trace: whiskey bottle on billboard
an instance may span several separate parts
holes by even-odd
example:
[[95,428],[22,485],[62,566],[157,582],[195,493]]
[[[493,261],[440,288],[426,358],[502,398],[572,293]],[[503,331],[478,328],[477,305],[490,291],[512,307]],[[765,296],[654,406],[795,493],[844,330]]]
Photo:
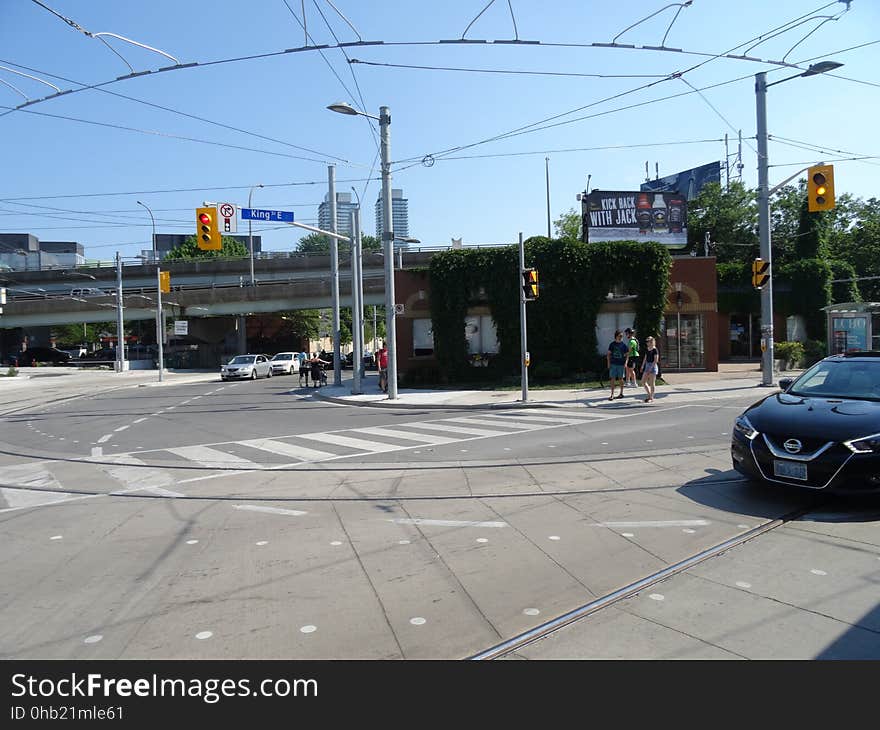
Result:
[[667,233],[668,227],[667,208],[662,194],[658,193],[654,196],[652,211],[653,232],[663,234]]
[[676,195],[670,198],[668,213],[668,224],[670,233],[681,233],[683,229],[683,220],[684,216],[683,205],[683,200],[680,195]]
[[643,193],[638,196],[636,216],[640,234],[646,234],[651,230],[653,217],[652,212],[652,206],[648,194]]

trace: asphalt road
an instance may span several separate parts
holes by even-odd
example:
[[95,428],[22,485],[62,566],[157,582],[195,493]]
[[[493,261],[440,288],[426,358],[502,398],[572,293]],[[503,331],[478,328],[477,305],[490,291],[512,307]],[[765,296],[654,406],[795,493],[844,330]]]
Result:
[[756,488],[731,472],[728,445],[732,419],[749,399],[733,398],[647,406],[630,398],[596,407],[505,410],[403,410],[342,406],[315,401],[294,376],[251,382],[198,384],[95,392],[26,409],[3,419],[0,447],[0,656],[23,658],[462,658],[481,651],[783,516],[790,521],[580,621],[516,652],[518,657],[880,657],[876,583],[880,573],[880,510],[876,501],[829,500],[816,494]]

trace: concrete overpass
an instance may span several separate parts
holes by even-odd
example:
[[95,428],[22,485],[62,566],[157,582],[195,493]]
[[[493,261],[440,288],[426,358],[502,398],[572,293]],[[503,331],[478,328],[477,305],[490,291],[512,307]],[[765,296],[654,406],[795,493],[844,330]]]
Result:
[[[191,318],[265,313],[303,309],[327,308],[332,307],[330,261],[327,255],[305,254],[265,255],[255,261],[256,286],[249,286],[249,259],[207,259],[183,261],[162,261],[161,268],[171,272],[171,292],[163,295],[163,307],[168,315]],[[7,302],[0,317],[0,328],[23,328],[113,320],[116,315],[116,295],[81,297],[71,296],[72,289],[93,287],[106,291],[116,288],[116,267],[100,266],[61,270],[5,272],[0,282],[8,288]],[[123,266],[123,301],[125,321],[154,319],[156,310],[156,264],[138,264]],[[363,259],[365,305],[383,305],[385,296],[383,258],[381,253],[366,253]],[[341,306],[349,305],[351,297],[350,259],[340,256],[340,280]],[[427,267],[434,251],[409,251],[402,254],[404,268]]]

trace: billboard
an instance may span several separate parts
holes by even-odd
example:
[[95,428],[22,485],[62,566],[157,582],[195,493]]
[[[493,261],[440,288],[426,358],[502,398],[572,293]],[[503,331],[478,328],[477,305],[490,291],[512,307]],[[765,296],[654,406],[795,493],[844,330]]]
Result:
[[697,196],[704,185],[710,182],[720,183],[721,178],[720,169],[720,161],[716,161],[672,175],[643,183],[640,187],[641,192],[681,192],[689,202]]
[[677,192],[663,192],[653,193],[625,191],[602,191],[594,190],[582,199],[583,229],[585,242],[632,240],[656,241],[672,249],[684,248],[687,244],[687,199]]

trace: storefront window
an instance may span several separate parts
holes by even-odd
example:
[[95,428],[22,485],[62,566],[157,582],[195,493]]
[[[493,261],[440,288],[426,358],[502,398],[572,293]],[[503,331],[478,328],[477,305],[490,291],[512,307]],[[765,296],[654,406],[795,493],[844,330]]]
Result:
[[661,328],[664,333],[662,339],[664,346],[661,352],[662,363],[669,369],[705,369],[704,344],[704,332],[702,315],[696,314],[675,314],[666,316],[661,323]]
[[426,318],[422,319],[413,319],[413,355],[417,357],[433,355],[434,347],[432,325],[431,319]]

